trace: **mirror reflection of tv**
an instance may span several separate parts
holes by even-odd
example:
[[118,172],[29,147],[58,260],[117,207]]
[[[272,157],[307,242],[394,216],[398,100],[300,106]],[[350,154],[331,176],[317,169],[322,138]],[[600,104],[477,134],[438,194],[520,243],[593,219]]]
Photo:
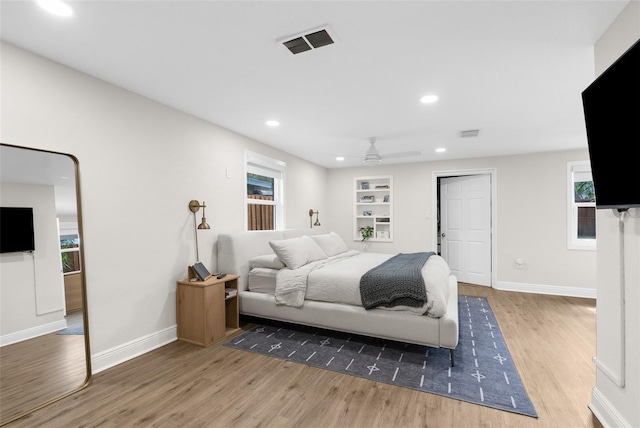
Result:
[[33,208],[11,207],[0,207],[0,253],[25,252],[35,251],[33,216]]
[[623,209],[640,207],[640,39],[630,48],[592,83],[583,91],[582,96],[592,174],[596,198],[596,207],[600,209],[604,208]]

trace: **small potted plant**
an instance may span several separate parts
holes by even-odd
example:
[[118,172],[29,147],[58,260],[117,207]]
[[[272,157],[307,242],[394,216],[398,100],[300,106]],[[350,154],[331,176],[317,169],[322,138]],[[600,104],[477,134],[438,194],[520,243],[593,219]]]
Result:
[[360,227],[359,230],[360,233],[362,238],[362,242],[363,242],[369,239],[373,236],[373,232],[374,230],[372,226],[367,226],[363,227]]

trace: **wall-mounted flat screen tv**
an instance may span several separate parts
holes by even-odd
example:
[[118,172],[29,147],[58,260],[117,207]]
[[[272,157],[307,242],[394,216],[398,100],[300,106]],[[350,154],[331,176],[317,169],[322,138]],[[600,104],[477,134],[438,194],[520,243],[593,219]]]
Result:
[[0,253],[23,252],[35,251],[34,233],[33,212],[33,208],[11,207],[0,207]]
[[596,199],[596,208],[605,208],[624,209],[640,207],[640,39],[583,91],[582,95],[591,167]]

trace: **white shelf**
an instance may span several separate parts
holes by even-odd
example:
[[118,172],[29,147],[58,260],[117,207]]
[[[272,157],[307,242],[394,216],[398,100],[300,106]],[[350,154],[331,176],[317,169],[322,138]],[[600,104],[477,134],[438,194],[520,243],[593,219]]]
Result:
[[[370,225],[373,229],[373,236],[367,241],[374,242],[393,242],[393,176],[388,176],[379,176],[357,177],[354,180],[354,225],[353,229],[354,237],[354,241],[361,241],[362,239],[359,229]],[[374,202],[362,202],[362,198],[369,196]],[[368,183],[368,189],[362,189],[362,182]],[[386,188],[374,188],[382,185],[389,186]],[[389,200],[387,202],[382,202],[383,197]],[[365,211],[370,213],[370,215],[363,215]],[[387,219],[390,221],[379,221],[382,219]],[[379,237],[381,235],[386,237]]]

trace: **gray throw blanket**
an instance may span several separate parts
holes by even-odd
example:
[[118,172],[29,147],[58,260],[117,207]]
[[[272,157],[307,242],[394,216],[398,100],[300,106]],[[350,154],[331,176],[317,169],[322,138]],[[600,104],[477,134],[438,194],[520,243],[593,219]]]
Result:
[[424,281],[421,271],[427,260],[435,252],[423,252],[408,254],[399,254],[365,273],[360,280],[360,293],[363,305],[367,310],[380,306],[396,306],[401,305],[413,307],[419,307],[424,305],[427,299]]

